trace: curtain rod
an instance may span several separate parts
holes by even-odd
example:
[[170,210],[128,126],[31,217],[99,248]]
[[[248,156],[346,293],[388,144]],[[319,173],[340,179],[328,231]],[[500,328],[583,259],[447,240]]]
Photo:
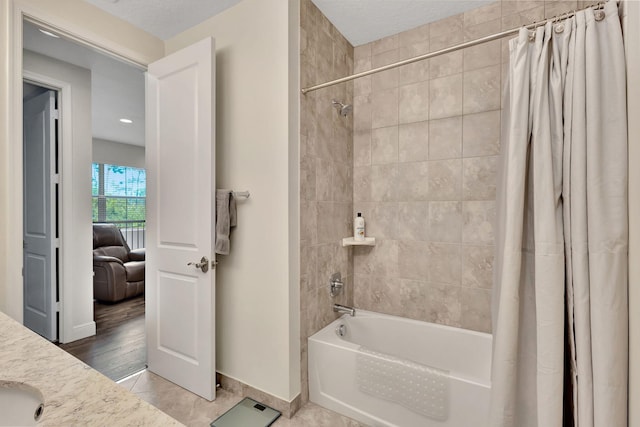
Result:
[[301,93],[305,95],[310,92],[377,73],[409,64],[434,57],[499,39],[512,34],[518,33],[522,28],[533,29],[542,25],[550,21],[560,21],[574,16],[577,12],[592,8],[597,10],[602,8],[606,2],[599,2],[581,9],[571,11],[524,26],[517,27],[487,36],[466,42],[446,48],[390,64],[362,72],[358,73],[313,86],[301,89]]

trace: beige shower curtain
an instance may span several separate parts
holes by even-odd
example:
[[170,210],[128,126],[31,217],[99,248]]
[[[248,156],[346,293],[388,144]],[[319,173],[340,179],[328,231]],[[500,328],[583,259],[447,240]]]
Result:
[[[548,23],[532,32],[523,29],[517,38],[510,41],[510,68],[503,109],[501,167],[498,185],[496,247],[494,270],[492,396],[489,426],[541,427],[563,426],[564,392],[572,395],[574,424],[581,427],[627,426],[627,317],[627,161],[625,69],[623,44],[616,2],[608,2],[602,13],[590,9],[560,23]],[[564,387],[564,357],[570,361],[571,391]],[[564,355],[566,327],[570,353]]]

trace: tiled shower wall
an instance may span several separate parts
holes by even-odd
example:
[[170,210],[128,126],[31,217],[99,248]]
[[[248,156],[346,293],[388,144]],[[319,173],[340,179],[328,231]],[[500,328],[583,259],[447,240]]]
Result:
[[[337,317],[331,310],[333,301],[369,310],[482,331],[490,331],[490,299],[492,275],[496,161],[499,149],[501,86],[506,77],[507,42],[502,40],[459,51],[301,96],[301,284],[301,337],[302,399],[308,401],[307,338]],[[503,1],[353,48],[309,0],[301,0],[301,86],[305,87],[529,23],[587,5],[582,1]],[[341,238],[352,234],[353,215],[360,210],[366,218],[368,235],[377,237],[376,247],[342,248],[339,243]],[[343,274],[347,293],[332,301],[328,293],[329,274],[339,271]],[[341,118],[331,106],[331,99],[354,104],[354,117]]]
[[[352,179],[353,163],[353,114],[342,118],[332,106],[332,98],[349,105],[353,103],[353,82],[336,86],[301,96],[300,198],[301,202],[301,265],[300,300],[301,312],[301,357],[302,399],[304,404],[308,399],[307,352],[307,338],[338,317],[331,309],[334,302],[349,305],[353,305],[353,263],[350,251],[340,245],[341,239],[351,233],[351,218],[353,207],[353,183]],[[353,70],[353,48],[310,0],[301,0],[301,86],[305,87],[351,74]],[[345,292],[333,300],[329,295],[329,278],[333,272],[341,272],[345,286]]]
[[[496,169],[500,136],[501,82],[506,78],[507,42],[499,40],[356,80],[354,87],[354,212],[362,212],[366,220],[367,234],[377,238],[376,247],[354,247],[354,304],[359,308],[475,330],[489,332],[494,234]],[[358,72],[447,47],[556,15],[579,6],[577,1],[505,1],[495,3],[354,48],[354,71]]]

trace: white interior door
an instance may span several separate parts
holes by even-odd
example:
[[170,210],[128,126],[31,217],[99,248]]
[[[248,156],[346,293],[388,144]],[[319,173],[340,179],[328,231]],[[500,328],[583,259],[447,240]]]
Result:
[[55,108],[55,92],[47,91],[25,102],[23,106],[23,172],[24,198],[23,221],[23,286],[24,292],[23,305],[24,325],[49,340],[55,340],[57,336],[56,314],[57,310],[56,282],[56,267],[54,257],[56,241],[55,235],[55,216],[51,205],[55,202],[55,157],[53,148],[55,148],[55,123],[57,112]]
[[[151,371],[209,400],[215,399],[215,274],[211,267],[214,260],[215,188],[215,120],[214,96],[215,86],[215,43],[211,37],[150,64],[147,75],[146,150],[147,190],[146,315],[148,366]],[[200,263],[204,256],[208,259],[206,272],[192,264]]]

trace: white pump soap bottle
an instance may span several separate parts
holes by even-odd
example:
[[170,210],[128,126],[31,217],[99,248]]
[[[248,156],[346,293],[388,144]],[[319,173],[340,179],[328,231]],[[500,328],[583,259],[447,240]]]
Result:
[[365,225],[364,216],[363,218],[361,212],[358,212],[356,217],[354,220],[354,240],[357,241],[364,241],[365,239]]

